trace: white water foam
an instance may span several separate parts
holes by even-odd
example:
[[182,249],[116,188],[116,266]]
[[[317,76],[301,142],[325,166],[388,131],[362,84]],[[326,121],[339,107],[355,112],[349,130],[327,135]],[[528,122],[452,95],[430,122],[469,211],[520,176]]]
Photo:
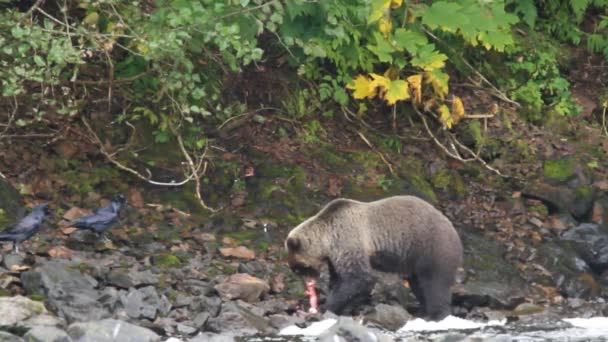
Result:
[[489,326],[500,326],[506,324],[506,319],[498,321],[499,320],[490,321],[485,323],[472,321],[450,315],[438,322],[432,321],[426,321],[420,318],[408,321],[403,327],[398,330],[398,333],[401,332],[439,331],[452,330],[459,330],[478,329]]
[[338,321],[335,319],[326,319],[326,320],[315,322],[309,326],[305,328],[301,328],[294,325],[292,325],[282,329],[279,333],[279,335],[297,335],[314,336],[318,336],[334,325]]

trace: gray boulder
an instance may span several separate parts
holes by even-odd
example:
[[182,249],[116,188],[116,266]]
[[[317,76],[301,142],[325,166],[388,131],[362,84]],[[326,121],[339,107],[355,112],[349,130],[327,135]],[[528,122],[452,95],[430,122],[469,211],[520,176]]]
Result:
[[16,296],[14,297],[0,297],[0,326],[14,326],[18,325],[27,326],[32,326],[41,322],[45,322],[49,325],[61,324],[61,322],[49,315],[43,303],[21,296]]
[[69,322],[79,321],[96,320],[109,316],[110,314],[99,302],[100,293],[94,288],[98,285],[96,280],[87,274],[82,274],[77,267],[79,265],[63,260],[51,260],[43,262],[27,272],[22,273],[21,278],[22,283],[25,289],[27,294],[41,294],[45,295],[50,309]]
[[153,342],[160,341],[161,337],[151,330],[123,321],[111,319],[103,319],[105,320],[78,323],[74,323],[69,326],[67,330],[69,336],[76,342],[84,342],[88,341],[103,342],[113,342],[117,341],[126,342]]
[[141,318],[145,318],[150,320],[154,320],[158,314],[165,316],[168,314],[171,308],[171,304],[165,296],[159,296],[154,287],[150,286],[139,289],[132,288],[127,294],[121,296],[120,300],[126,311],[128,316],[135,319]]

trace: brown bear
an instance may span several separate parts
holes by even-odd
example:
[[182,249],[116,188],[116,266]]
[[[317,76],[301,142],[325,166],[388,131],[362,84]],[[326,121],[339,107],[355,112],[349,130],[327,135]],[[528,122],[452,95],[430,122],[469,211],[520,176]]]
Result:
[[440,320],[450,314],[451,290],[457,269],[462,264],[463,250],[459,236],[448,218],[426,201],[412,196],[395,196],[368,203],[347,199],[336,199],[327,204],[320,212],[291,230],[286,239],[285,244],[288,254],[288,262],[291,269],[309,281],[319,278],[322,265],[327,263],[330,276],[329,287],[330,291],[324,308],[339,315],[345,307],[370,294],[377,277],[378,271],[397,274],[407,279],[414,294],[418,300],[424,316],[432,320]]

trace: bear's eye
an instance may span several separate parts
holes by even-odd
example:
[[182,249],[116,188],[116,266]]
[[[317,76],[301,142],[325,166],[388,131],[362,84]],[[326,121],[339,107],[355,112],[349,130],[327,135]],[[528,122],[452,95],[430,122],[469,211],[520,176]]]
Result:
[[301,246],[301,245],[300,241],[296,238],[288,238],[287,241],[287,246],[288,250],[294,252],[299,250]]

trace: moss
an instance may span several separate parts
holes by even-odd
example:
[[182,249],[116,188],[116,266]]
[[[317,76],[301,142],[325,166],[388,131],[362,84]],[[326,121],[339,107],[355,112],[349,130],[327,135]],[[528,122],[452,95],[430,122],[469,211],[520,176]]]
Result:
[[0,288],[0,297],[8,297],[12,296],[11,292],[7,289],[4,288]]
[[576,189],[575,192],[576,201],[588,201],[592,200],[593,194],[593,190],[590,186],[584,185],[586,186],[581,186]]
[[168,299],[173,302],[176,300],[178,293],[176,290],[172,289],[171,289],[166,293],[167,299]]
[[400,164],[397,171],[398,175],[409,183],[410,187],[409,192],[415,195],[418,195],[431,202],[436,203],[437,201],[437,197],[431,185],[424,176],[426,172],[420,160],[412,157],[406,157]]
[[575,167],[575,161],[571,158],[566,158],[559,160],[546,160],[543,165],[543,173],[545,178],[556,181],[563,182],[569,179],[574,175]]
[[161,254],[153,257],[153,264],[157,266],[166,268],[169,267],[178,267],[182,265],[182,263],[180,259],[176,256],[171,254]]
[[43,302],[47,299],[45,295],[36,293],[35,293],[28,296],[31,300],[36,301]]
[[535,205],[528,207],[528,211],[532,213],[536,213],[544,217],[548,216],[549,212],[548,208],[545,205],[541,204],[537,204],[539,205]]
[[431,178],[431,183],[436,189],[447,190],[450,185],[452,177],[448,169],[444,168],[441,168],[434,173]]
[[4,224],[3,225],[9,222],[10,220],[10,219],[6,213],[4,209],[0,208],[0,224]]

